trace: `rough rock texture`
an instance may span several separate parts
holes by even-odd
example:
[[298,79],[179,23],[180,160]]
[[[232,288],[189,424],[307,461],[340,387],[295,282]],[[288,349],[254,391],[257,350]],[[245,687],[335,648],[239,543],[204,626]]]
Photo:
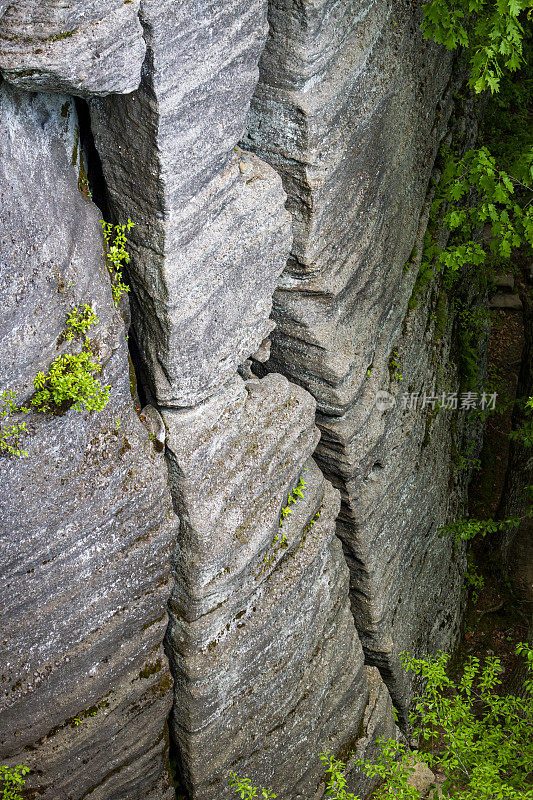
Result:
[[257,78],[257,63],[266,34],[266,4],[257,0],[235,0],[222,4],[208,2],[192,10],[187,4],[148,1],[141,8],[149,51],[140,90],[135,95],[95,101],[91,106],[92,124],[109,192],[112,211],[121,221],[131,217],[137,224],[131,234],[133,259],[129,276],[134,287],[133,320],[135,336],[147,369],[147,378],[159,403],[166,406],[190,406],[206,398],[232,377],[240,363],[257,350],[272,328],[269,318],[272,296],[290,245],[290,220],[284,208],[285,197],[277,173],[256,157],[233,149],[244,129],[246,112]]
[[[317,421],[323,434],[316,456],[327,476],[340,488],[343,502],[338,530],[351,568],[353,609],[368,660],[379,665],[399,706],[405,709],[409,696],[396,655],[404,648],[428,650],[449,643],[456,631],[460,567],[451,561],[451,547],[435,533],[448,512],[450,471],[445,425],[429,422],[431,408],[403,414],[400,397],[393,413],[380,411],[375,404],[377,390],[422,392],[436,387],[436,372],[428,347],[434,327],[428,316],[429,295],[413,319],[402,327],[417,270],[402,271],[418,235],[420,245],[428,215],[419,223],[439,142],[444,132],[456,86],[450,79],[450,57],[421,38],[419,12],[403,2],[324,0],[303,4],[290,0],[271,0],[269,8],[270,35],[260,65],[261,79],[253,99],[244,145],[272,164],[282,175],[295,235],[291,256],[274,300],[275,329],[268,369],[283,373],[309,390],[318,401]],[[391,378],[395,346],[402,351],[403,382]]]
[[[167,427],[166,445],[174,503],[183,523],[174,562],[175,580],[167,648],[176,684],[172,728],[190,797],[207,800],[229,796],[228,773],[233,770],[294,799],[312,796],[324,774],[317,754],[357,744],[365,735],[364,716],[369,697],[361,647],[347,601],[348,574],[333,527],[339,499],[310,458],[318,440],[312,397],[280,376],[245,382],[234,373],[249,374],[248,356],[268,360],[271,299],[290,249],[291,228],[279,175],[259,158],[236,147],[258,76],[257,64],[266,36],[266,2],[235,0],[222,6],[210,2],[194,9],[149,1],[141,7],[149,53],[140,90],[132,96],[91,101],[91,122],[109,193],[110,207],[119,220],[134,219],[131,277],[134,331],[153,404],[159,406]],[[282,509],[306,462],[306,498],[294,504],[283,529],[288,543],[274,542]],[[394,730],[389,697],[382,684],[382,725]],[[138,134],[133,142],[127,133],[133,126]],[[376,722],[368,711],[369,731]]]
[[[235,378],[223,392],[194,409],[164,411],[173,499],[183,525],[174,566],[176,584],[171,601],[167,645],[175,679],[174,734],[180,747],[184,775],[191,798],[211,800],[230,796],[226,779],[231,770],[294,800],[313,797],[323,772],[317,755],[325,749],[352,751],[364,733],[363,714],[369,698],[362,654],[348,602],[348,572],[333,528],[339,505],[338,495],[309,458],[318,440],[312,397],[279,375],[272,375],[260,381]],[[301,474],[306,482],[303,497],[292,503],[281,532],[287,539],[273,543],[289,493]],[[394,727],[389,707],[383,717]]]
[[7,9],[11,1],[12,0],[0,0],[0,16],[4,15],[3,14]]
[[18,0],[12,3],[4,3],[0,0],[0,17],[5,12],[0,22],[0,71],[6,79],[23,89],[48,92],[64,92],[84,97],[133,92],[139,85],[145,47],[139,16],[139,0],[76,0],[66,3],[61,0]]
[[28,458],[0,457],[0,535],[2,552],[0,762],[31,766],[28,786],[36,796],[51,800],[171,799],[173,793],[165,764],[167,744],[166,719],[171,701],[171,680],[161,643],[167,623],[165,606],[169,591],[169,553],[177,532],[177,520],[171,512],[164,460],[156,453],[132,406],[128,378],[128,359],[122,319],[113,305],[97,209],[78,189],[76,114],[67,96],[21,93],[4,82],[0,87],[0,300],[3,312],[0,327],[0,390],[17,390],[17,402],[27,401],[33,391],[33,377],[58,355],[81,346],[61,340],[68,313],[75,306],[90,303],[100,322],[89,331],[103,366],[100,382],[111,387],[109,403],[102,412],[90,414],[72,409],[61,415],[31,413],[25,417],[29,431],[23,442]]

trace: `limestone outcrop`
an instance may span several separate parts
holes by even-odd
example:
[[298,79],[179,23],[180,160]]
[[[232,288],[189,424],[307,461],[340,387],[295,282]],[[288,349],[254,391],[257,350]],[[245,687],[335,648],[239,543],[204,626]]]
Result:
[[[369,699],[362,650],[353,623],[348,600],[348,573],[334,528],[340,498],[310,458],[319,434],[314,425],[314,403],[308,394],[277,374],[259,381],[236,378],[226,391],[192,410],[171,410],[163,412],[169,433],[168,449],[171,484],[183,528],[174,564],[176,583],[172,597],[167,641],[175,682],[174,734],[181,750],[186,784],[191,798],[219,798],[229,796],[227,782],[230,771],[251,777],[255,785],[271,785],[282,797],[312,798],[324,773],[317,755],[327,749],[338,753],[349,744],[354,748],[363,734],[362,717]],[[302,488],[289,505],[287,497],[297,485]],[[395,728],[388,707],[389,732]]]
[[[277,173],[254,156],[233,150],[244,129],[246,113],[257,78],[257,63],[266,34],[266,6],[257,0],[235,0],[219,8],[210,3],[191,11],[186,4],[144,2],[142,11],[149,51],[141,89],[132,97],[113,97],[91,103],[92,128],[103,165],[112,210],[120,220],[129,216],[137,222],[131,236],[133,259],[131,267],[133,331],[147,368],[145,377],[159,403],[166,406],[190,406],[208,397],[234,375],[239,364],[256,351],[273,328],[269,318],[273,293],[290,245],[290,219],[284,208],[285,197]],[[197,57],[205,46],[206,58]]]
[[[294,243],[274,301],[272,347],[267,369],[281,373],[308,389],[316,397],[322,438],[316,456],[327,476],[341,491],[343,500],[338,529],[352,573],[352,599],[356,622],[369,662],[379,665],[400,708],[406,709],[408,692],[397,657],[401,649],[447,645],[456,632],[457,618],[450,618],[447,608],[456,607],[462,572],[451,560],[450,545],[439,540],[437,528],[446,519],[451,465],[446,455],[446,434],[433,436],[428,448],[425,433],[430,406],[412,413],[402,407],[401,391],[435,394],[436,372],[428,353],[432,332],[427,304],[409,322],[408,306],[417,270],[404,270],[414,247],[436,153],[450,114],[454,86],[450,58],[421,38],[418,15],[402,3],[317,1],[303,6],[290,0],[271,0],[269,10],[270,34],[260,65],[260,81],[253,98],[244,145],[274,166],[282,178],[293,220]],[[388,391],[396,400],[395,412],[376,407],[377,391]],[[391,367],[399,351],[402,364]]]
[[[174,795],[168,755],[169,736],[189,800],[226,800],[232,771],[291,800],[320,800],[325,791],[320,752],[329,751],[347,763],[348,789],[363,797],[372,789],[355,761],[375,754],[377,736],[396,736],[392,699],[405,720],[411,692],[397,656],[404,648],[420,655],[450,645],[458,628],[464,558],[438,530],[463,502],[466,479],[454,470],[450,453],[466,424],[436,401],[458,387],[447,293],[417,280],[441,142],[447,131],[458,84],[449,56],[421,38],[419,6],[399,0],[206,0],[200,4],[172,0],[0,1],[0,394],[0,427],[26,424],[9,452],[0,438],[0,532],[2,543],[0,762],[29,765],[28,795],[50,800],[170,800]],[[46,374],[56,357],[84,349],[102,364],[97,376],[110,401],[94,413],[64,402],[42,414],[32,406],[38,373]],[[114,306],[100,217],[114,224],[135,223],[128,235],[125,280],[132,288],[121,312]]]
[[33,91],[62,92],[83,97],[132,92],[139,86],[145,47],[139,16],[139,0],[73,0],[67,4],[60,0],[19,0],[0,4],[0,74],[20,88]]
[[[149,51],[141,87],[133,96],[91,100],[91,122],[114,216],[122,221],[133,217],[131,277],[133,328],[151,403],[159,408],[167,427],[166,450],[172,494],[182,527],[174,562],[175,581],[166,646],[176,684],[172,728],[190,797],[207,800],[229,796],[228,774],[233,770],[296,798],[315,793],[322,776],[319,751],[354,746],[364,737],[363,719],[369,696],[362,651],[349,609],[346,571],[333,525],[338,509],[338,496],[310,458],[318,440],[312,397],[280,376],[245,381],[235,373],[246,374],[249,357],[268,358],[272,295],[291,249],[291,228],[280,178],[265,162],[235,145],[244,132],[247,109],[258,78],[257,64],[267,35],[266,3],[239,0],[220,9],[208,4],[191,12],[181,6],[170,16],[168,3],[144,2],[141,12]],[[288,500],[307,463],[309,484],[303,499]],[[384,688],[383,725],[394,734],[390,700]],[[139,133],[134,142],[124,139],[132,123]],[[196,57],[202,42],[206,48],[203,62]]]
[[29,405],[37,372],[46,372],[57,356],[80,350],[81,342],[64,338],[69,312],[88,304],[99,320],[90,330],[92,351],[102,363],[101,384],[110,387],[110,400],[102,412],[67,410],[10,414],[9,424],[24,421],[28,429],[19,442],[28,457],[0,454],[0,535],[2,551],[0,761],[11,765],[24,763],[31,768],[27,787],[33,796],[51,799],[172,798],[173,792],[168,773],[166,718],[170,708],[172,683],[162,646],[170,581],[169,558],[179,527],[171,509],[165,464],[138,420],[131,401],[124,322],[113,304],[97,207],[79,190],[79,165],[73,157],[79,136],[73,101],[65,96],[24,93],[3,82],[0,87],[0,295],[3,312],[0,324],[0,391],[16,392],[14,406]]

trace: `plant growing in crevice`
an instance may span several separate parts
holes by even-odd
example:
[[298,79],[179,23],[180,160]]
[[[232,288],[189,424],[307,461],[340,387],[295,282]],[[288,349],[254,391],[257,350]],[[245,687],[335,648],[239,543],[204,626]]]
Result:
[[124,265],[130,263],[131,258],[127,248],[127,238],[126,233],[130,231],[136,224],[129,218],[127,223],[122,225],[114,225],[101,220],[106,249],[106,261],[111,279],[111,285],[114,303],[118,306],[123,293],[129,292],[129,286],[124,283],[122,273]]
[[392,351],[389,360],[389,373],[391,380],[399,381],[399,382],[403,381],[403,369],[399,355],[398,350],[395,346]]
[[287,504],[282,508],[280,517],[278,530],[273,539],[273,544],[277,544],[279,542],[283,545],[287,544],[286,532],[283,529],[285,519],[292,514],[291,505],[304,498],[304,491],[306,487],[306,483],[301,475],[295,488],[290,491],[288,495]]
[[93,324],[98,323],[98,318],[89,305],[85,303],[84,307],[76,307],[69,312],[65,329],[60,339],[72,342],[76,339],[83,339],[81,352],[64,354],[56,358],[50,366],[48,373],[38,372],[34,379],[35,393],[31,400],[34,411],[62,413],[71,408],[78,410],[85,408],[89,412],[103,410],[110,398],[110,386],[103,386],[95,376],[102,372],[102,366],[96,355],[96,349],[91,339],[87,336],[87,332]]
[[25,414],[29,413],[30,409],[26,407],[17,407],[15,403],[16,394],[16,390],[5,390],[0,393],[0,455],[11,455],[19,457],[27,457],[29,453],[21,448],[21,439],[27,432],[27,426],[25,422],[21,422],[11,423],[11,417],[16,414]]
[[66,326],[61,338],[67,341],[72,341],[77,338],[83,339],[87,343],[87,332],[93,324],[97,323],[98,319],[90,305],[85,304],[82,306],[76,306],[68,314]]
[[0,765],[0,792],[1,790],[0,800],[23,800],[20,792],[23,788],[26,781],[24,776],[30,772],[29,767],[22,765],[11,767],[4,765]]

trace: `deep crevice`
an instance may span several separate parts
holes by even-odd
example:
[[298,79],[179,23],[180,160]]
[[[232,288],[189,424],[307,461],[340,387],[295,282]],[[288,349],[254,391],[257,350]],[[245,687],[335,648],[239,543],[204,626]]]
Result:
[[[108,198],[107,186],[100,156],[96,147],[91,125],[90,112],[88,102],[80,98],[74,98],[78,120],[80,149],[86,164],[87,176],[92,200],[101,211],[103,220],[116,224],[117,220],[112,215]],[[143,375],[142,361],[133,328],[129,324],[130,313],[123,314],[127,320],[129,358],[135,374],[135,386],[132,390],[132,396],[135,400],[135,390],[141,407],[154,401],[148,388],[148,384]],[[126,266],[123,273],[126,284],[131,285],[131,281]]]
[[80,138],[80,146],[85,158],[87,166],[87,175],[93,202],[97,205],[101,212],[104,220],[111,222],[107,194],[107,189],[100,157],[96,148],[90,122],[90,113],[88,103],[80,98],[75,98],[75,105],[78,119]]

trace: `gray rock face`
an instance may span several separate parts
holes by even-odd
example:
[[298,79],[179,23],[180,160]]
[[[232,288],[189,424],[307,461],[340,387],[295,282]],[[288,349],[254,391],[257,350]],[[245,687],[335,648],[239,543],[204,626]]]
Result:
[[72,156],[77,140],[75,112],[67,96],[22,93],[3,82],[0,89],[0,300],[3,311],[0,326],[0,390],[16,390],[16,402],[29,401],[37,371],[47,371],[54,357],[82,346],[62,338],[68,312],[88,302],[100,321],[88,331],[103,367],[99,380],[110,387],[110,402],[102,412],[88,413],[72,409],[61,415],[32,413],[24,417],[29,430],[22,443],[28,458],[0,456],[0,534],[2,555],[0,745],[1,763],[30,765],[28,788],[39,797],[105,800],[113,798],[168,800],[174,796],[166,767],[167,735],[165,721],[171,702],[171,679],[161,644],[166,626],[165,606],[169,591],[169,552],[177,533],[177,520],[171,512],[164,463],[133,411],[129,389],[127,352],[122,319],[113,305],[97,209],[78,189],[78,168]]
[[0,16],[4,15],[2,14],[7,10],[9,3],[10,5],[11,0],[0,0]]
[[[363,733],[362,717],[369,698],[362,653],[349,608],[348,575],[339,541],[334,536],[334,522],[339,506],[338,496],[310,458],[317,441],[312,397],[277,374],[258,381],[235,378],[223,392],[192,410],[165,410],[170,475],[175,506],[182,520],[182,532],[174,563],[175,587],[171,601],[167,645],[175,679],[174,733],[180,748],[189,796],[203,800],[229,797],[228,774],[233,771],[294,800],[313,797],[323,772],[317,755],[324,750],[354,749]],[[281,531],[278,525],[289,494],[301,474],[304,480],[303,497],[291,503]]]
[[243,131],[248,104],[257,79],[257,63],[266,34],[266,4],[257,0],[233,0],[222,7],[210,2],[192,10],[185,4],[144,2],[142,11],[149,52],[141,89],[131,97],[109,98],[92,103],[91,112],[96,143],[101,156],[113,210],[120,219],[130,217],[138,223],[132,232],[131,280],[134,287],[133,325],[154,394],[164,406],[191,406],[209,396],[234,375],[238,365],[257,349],[273,327],[269,319],[272,295],[290,247],[290,219],[284,208],[285,197],[277,173],[254,156],[233,149]]
[[[429,320],[428,294],[412,322],[403,323],[417,271],[402,271],[415,243],[435,155],[449,116],[454,85],[450,78],[450,57],[421,39],[419,15],[403,3],[320,0],[303,6],[293,0],[271,0],[269,9],[270,35],[260,64],[261,78],[252,102],[244,145],[272,164],[281,174],[293,220],[294,245],[274,301],[272,347],[267,369],[283,373],[309,390],[316,397],[322,438],[317,453],[318,462],[343,496],[339,530],[351,569],[353,609],[368,660],[381,668],[398,705],[405,710],[409,693],[396,657],[403,648],[428,650],[448,643],[455,634],[458,616],[447,609],[457,606],[461,565],[452,562],[450,544],[435,533],[453,503],[448,491],[451,473],[444,425],[433,423],[430,406],[412,414],[402,411],[401,391],[422,392],[436,388],[435,370],[428,351],[434,326]],[[384,413],[375,408],[376,391],[390,390],[398,401],[394,412]],[[394,356],[394,347],[402,351],[403,381],[392,379]]]
[[[223,7],[210,2],[196,9],[146,1],[141,9],[149,49],[141,87],[133,96],[91,101],[92,125],[114,212],[122,222],[130,217],[138,223],[132,232],[132,318],[147,380],[167,426],[166,448],[174,505],[183,523],[174,562],[175,585],[166,647],[176,683],[173,730],[188,791],[197,800],[229,798],[228,776],[233,770],[296,800],[315,793],[323,773],[317,754],[327,748],[339,751],[362,740],[368,695],[362,652],[347,602],[348,575],[333,527],[339,499],[310,458],[318,440],[312,397],[280,376],[245,382],[234,373],[250,374],[249,355],[260,361],[268,360],[271,298],[288,255],[292,236],[280,177],[259,158],[234,146],[244,130],[247,109],[258,75],[257,64],[266,35],[266,2],[234,0]],[[306,497],[290,505],[280,534],[279,517],[306,463]],[[387,704],[380,706],[387,723],[393,719]],[[138,134],[132,142],[128,133],[133,124]]]
[[139,16],[139,0],[73,0],[67,4],[59,0],[18,0],[12,3],[0,3],[0,17],[5,12],[0,22],[0,71],[6,79],[21,88],[32,91],[63,92],[84,97],[133,92],[139,85],[145,47]]

